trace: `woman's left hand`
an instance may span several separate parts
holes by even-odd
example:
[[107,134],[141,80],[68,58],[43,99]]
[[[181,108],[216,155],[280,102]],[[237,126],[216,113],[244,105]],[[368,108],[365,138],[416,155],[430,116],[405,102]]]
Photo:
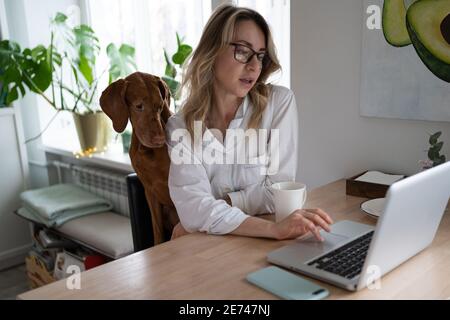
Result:
[[184,229],[180,222],[174,227],[174,228],[172,232],[171,240],[173,240],[177,238],[185,235],[190,234],[189,232]]

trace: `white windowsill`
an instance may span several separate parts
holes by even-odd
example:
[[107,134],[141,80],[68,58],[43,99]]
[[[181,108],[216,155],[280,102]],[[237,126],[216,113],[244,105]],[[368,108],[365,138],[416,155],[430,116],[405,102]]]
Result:
[[42,145],[41,148],[43,150],[47,153],[58,155],[66,157],[71,158],[86,164],[91,164],[101,166],[107,168],[115,169],[130,172],[134,172],[129,155],[122,152],[116,148],[115,149],[111,149],[105,152],[92,154],[91,156],[82,157],[76,158],[74,152],[68,148],[63,146],[58,146]]

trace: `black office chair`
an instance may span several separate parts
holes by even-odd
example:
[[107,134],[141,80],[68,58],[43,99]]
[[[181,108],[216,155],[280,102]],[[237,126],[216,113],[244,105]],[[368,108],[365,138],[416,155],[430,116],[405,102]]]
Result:
[[136,252],[152,247],[154,245],[153,230],[150,210],[147,202],[143,185],[135,173],[128,175],[126,179],[128,192],[128,198],[132,231],[134,250]]

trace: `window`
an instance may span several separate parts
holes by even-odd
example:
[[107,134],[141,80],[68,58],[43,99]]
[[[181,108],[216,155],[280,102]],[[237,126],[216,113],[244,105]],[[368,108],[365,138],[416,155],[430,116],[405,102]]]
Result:
[[277,51],[278,58],[282,67],[282,73],[273,75],[269,80],[270,82],[288,87],[290,89],[290,0],[236,0],[233,2],[240,6],[251,8],[259,12],[266,20],[269,23]]
[[[168,1],[162,0],[157,1],[139,0],[92,0],[86,2],[89,19],[89,23],[95,31],[102,45],[106,45],[112,42],[117,44],[124,43],[132,45],[136,50],[136,62],[139,70],[157,75],[163,75],[165,70],[165,61],[162,49],[166,49],[170,56],[175,53],[177,45],[176,32],[183,38],[185,43],[195,48],[200,38],[204,26],[211,13],[211,0],[172,0]],[[109,63],[104,49],[97,63],[97,72],[103,72]],[[106,85],[106,82],[100,84]]]
[[[108,59],[105,46],[112,42],[116,44],[125,43],[132,45],[136,50],[136,62],[139,70],[157,75],[164,75],[165,62],[163,52],[164,48],[171,56],[176,50],[176,32],[184,38],[184,42],[190,45],[195,49],[200,38],[203,28],[210,16],[212,11],[211,0],[107,0],[81,0],[82,10],[75,10],[73,5],[65,12],[69,17],[74,16],[74,23],[82,22],[91,25],[100,41],[102,48],[96,64],[96,74],[102,74],[108,66]],[[290,87],[290,0],[234,0],[237,5],[253,8],[262,14],[270,25],[283,71],[274,75],[269,81],[278,84]],[[77,150],[76,132],[70,115],[61,113],[43,135],[43,143],[49,145],[60,145],[59,141],[64,141],[64,145],[73,150]],[[41,116],[41,129],[47,125],[53,114],[47,105],[45,109],[41,108],[39,112]],[[106,72],[99,84],[100,88],[107,88],[108,77]]]
[[[203,27],[206,23],[211,13],[211,0],[157,0],[81,0],[82,10],[75,6],[70,6],[65,12],[73,22],[74,26],[80,22],[90,25],[95,32],[100,41],[101,49],[99,56],[96,62],[96,70],[97,75],[103,75],[99,84],[99,88],[106,88],[108,82],[107,69],[109,65],[105,47],[111,42],[117,44],[126,43],[136,48],[135,57],[138,70],[160,76],[164,74],[166,62],[164,58],[163,49],[166,49],[170,56],[175,53],[177,45],[176,32],[183,38],[185,43],[195,48],[200,38]],[[43,143],[47,145],[63,145],[74,151],[78,149],[78,142],[74,125],[70,115],[61,113],[43,135]],[[47,107],[40,110],[41,118],[41,128],[45,128],[54,114],[51,109]]]

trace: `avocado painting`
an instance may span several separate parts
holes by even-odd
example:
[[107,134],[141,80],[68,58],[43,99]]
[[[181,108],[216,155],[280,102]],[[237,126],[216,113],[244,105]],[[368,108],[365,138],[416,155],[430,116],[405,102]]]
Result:
[[363,30],[361,96],[361,115],[366,116],[419,120],[442,121],[450,121],[450,0],[365,0],[365,7],[371,4],[378,4],[382,11],[382,30]]
[[391,0],[384,0],[382,19],[383,23],[383,33],[387,41],[392,45],[398,47],[406,46],[412,43],[418,55],[423,62],[436,76],[445,81],[450,82],[450,0],[421,0],[417,1]]

